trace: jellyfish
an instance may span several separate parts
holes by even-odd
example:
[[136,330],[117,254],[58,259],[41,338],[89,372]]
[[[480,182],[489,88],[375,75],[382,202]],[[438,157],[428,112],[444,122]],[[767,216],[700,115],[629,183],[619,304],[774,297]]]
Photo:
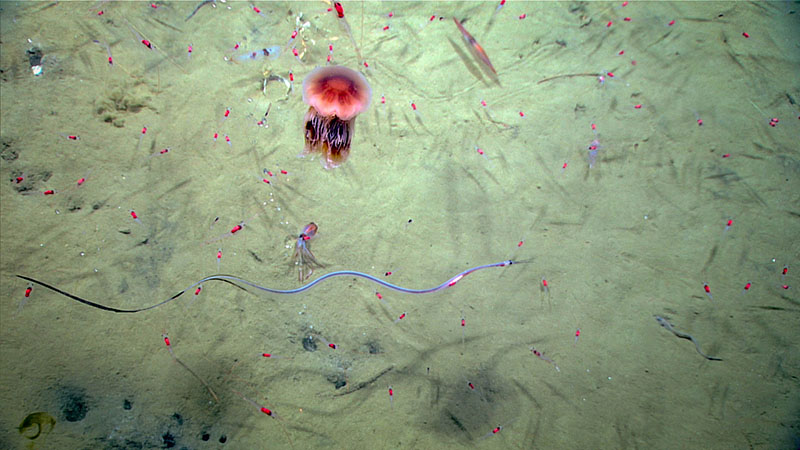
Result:
[[305,145],[303,154],[321,153],[323,166],[328,169],[337,167],[346,161],[349,155],[356,116],[368,108],[371,98],[371,87],[363,75],[346,67],[338,66],[327,66],[314,69],[303,81],[303,100],[310,106],[305,116]]

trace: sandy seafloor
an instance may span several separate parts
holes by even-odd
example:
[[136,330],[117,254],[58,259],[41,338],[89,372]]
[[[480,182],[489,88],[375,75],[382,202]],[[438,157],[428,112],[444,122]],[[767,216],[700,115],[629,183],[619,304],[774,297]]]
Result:
[[[1,2],[1,107],[0,448],[164,448],[604,448],[796,448],[800,439],[800,351],[798,347],[800,223],[800,29],[797,2],[530,3],[510,1],[496,13],[497,3],[344,3],[346,18],[369,68],[363,67],[348,36],[324,2],[256,3],[263,16],[242,1],[204,7],[189,21],[184,20],[199,2],[46,3]],[[333,43],[333,62],[360,70],[373,86],[372,106],[357,119],[350,160],[336,170],[325,170],[316,158],[298,158],[303,146],[302,78],[325,60]],[[320,225],[310,247],[325,266],[311,276],[344,269],[363,271],[413,289],[434,286],[472,266],[511,259],[528,263],[476,272],[445,291],[427,295],[401,294],[352,277],[329,279],[306,293],[291,296],[259,295],[211,282],[160,308],[132,315],[101,311],[36,286],[22,308],[27,275],[97,303],[135,309],[166,299],[203,277],[220,271],[278,289],[299,287],[291,246],[305,223]],[[31,441],[17,431],[26,414],[45,411],[58,421],[52,430]],[[246,51],[280,44],[280,57],[236,64],[224,60],[238,40]],[[496,78],[473,57],[451,17],[461,18],[497,68]],[[709,361],[657,323],[653,315],[667,316],[677,330],[694,335],[704,352],[724,360]],[[311,329],[340,348],[306,351],[301,343]],[[44,52],[44,74],[34,78],[25,52],[36,45]],[[220,401],[169,355],[161,336],[167,332],[176,356],[213,389]],[[307,24],[296,43],[302,62],[286,47],[300,12]],[[273,80],[261,91],[264,72],[295,77],[293,92]],[[265,416],[236,393],[275,410],[278,420]],[[151,51],[137,41],[132,26],[157,47]],[[560,370],[530,353],[533,346],[557,363]],[[595,163],[589,168],[589,144],[600,141]],[[106,50],[92,40],[109,43],[115,65],[108,66]],[[266,128],[255,125],[271,104]],[[243,220],[244,230],[223,236]]]

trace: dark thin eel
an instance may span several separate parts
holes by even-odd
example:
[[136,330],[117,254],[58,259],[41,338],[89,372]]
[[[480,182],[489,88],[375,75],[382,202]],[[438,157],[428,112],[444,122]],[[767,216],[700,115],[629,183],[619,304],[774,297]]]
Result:
[[[87,300],[67,292],[41,281],[21,275],[16,276],[20,278],[48,289],[76,301],[92,307],[107,311],[118,313],[135,313],[155,308],[176,299],[186,292],[189,288],[183,290],[169,298],[157,304],[142,308],[134,309],[120,309],[107,306]],[[215,281],[222,281],[232,285],[244,291],[249,292],[243,287],[229,280],[225,279],[214,278]]]
[[200,8],[208,4],[212,4],[216,2],[216,0],[205,0],[197,6],[194,10],[185,20],[186,21],[187,21],[193,17],[197,12]]
[[659,324],[674,334],[678,337],[686,339],[691,340],[694,344],[698,353],[705,358],[709,360],[716,361],[722,361],[722,359],[720,358],[709,356],[703,353],[700,348],[699,344],[696,339],[692,336],[688,334],[680,332],[674,329],[670,323],[664,318],[660,316],[654,316]]
[[337,396],[341,396],[350,394],[355,392],[361,389],[366,387],[375,382],[382,376],[393,370],[394,366],[389,367],[385,368],[379,373],[368,380],[359,383],[351,390],[339,393],[333,395]]

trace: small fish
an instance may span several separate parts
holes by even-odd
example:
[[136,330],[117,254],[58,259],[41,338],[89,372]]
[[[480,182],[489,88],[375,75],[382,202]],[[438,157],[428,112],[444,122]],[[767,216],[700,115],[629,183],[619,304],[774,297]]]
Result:
[[708,360],[717,361],[722,361],[722,359],[717,357],[707,355],[702,352],[699,344],[695,338],[689,334],[680,332],[674,329],[667,319],[660,316],[654,316],[659,324],[671,332],[678,337],[689,340],[694,344],[698,353],[702,356]]
[[483,48],[463,26],[454,16],[454,21],[464,38],[471,47],[474,52],[479,60],[484,64],[496,75],[497,73]]

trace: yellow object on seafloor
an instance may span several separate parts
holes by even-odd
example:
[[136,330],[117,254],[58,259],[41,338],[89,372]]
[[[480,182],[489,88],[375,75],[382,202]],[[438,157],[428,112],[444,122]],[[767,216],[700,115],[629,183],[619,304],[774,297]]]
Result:
[[19,432],[25,437],[32,440],[37,439],[42,433],[47,434],[52,431],[57,421],[49,414],[45,412],[34,412],[25,417],[25,418],[18,427]]

